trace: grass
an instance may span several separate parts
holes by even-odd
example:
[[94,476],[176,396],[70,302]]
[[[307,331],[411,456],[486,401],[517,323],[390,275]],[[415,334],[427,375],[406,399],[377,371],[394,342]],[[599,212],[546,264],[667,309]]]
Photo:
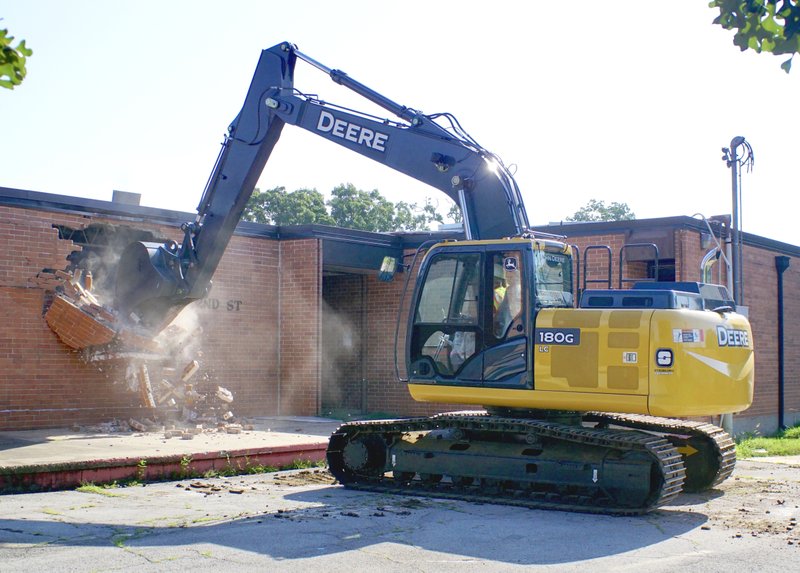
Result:
[[737,439],[736,450],[737,448],[737,458],[746,458],[772,456],[781,456],[800,455],[800,424],[791,428],[777,432],[774,436],[767,437],[751,435],[747,435]]
[[[110,491],[119,487],[122,485],[116,482],[98,485],[87,482],[83,483],[75,490],[82,493],[89,493],[111,497],[124,497],[124,494]],[[128,486],[133,485],[138,485],[138,483],[135,484],[129,483],[124,485]]]

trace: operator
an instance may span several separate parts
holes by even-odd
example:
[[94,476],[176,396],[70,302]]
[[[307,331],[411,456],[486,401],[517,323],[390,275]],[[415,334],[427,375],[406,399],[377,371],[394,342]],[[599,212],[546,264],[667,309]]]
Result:
[[506,294],[507,286],[503,270],[500,266],[496,265],[494,267],[494,304],[493,302],[495,314],[497,314],[504,299]]
[[494,331],[495,337],[500,338],[504,335],[507,326],[509,322],[508,317],[509,311],[506,299],[507,289],[507,284],[504,271],[502,267],[494,264],[493,298],[494,322]]

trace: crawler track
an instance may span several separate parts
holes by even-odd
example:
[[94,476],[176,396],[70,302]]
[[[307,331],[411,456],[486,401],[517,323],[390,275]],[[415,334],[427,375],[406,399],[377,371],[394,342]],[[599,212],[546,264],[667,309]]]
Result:
[[[331,473],[345,486],[356,489],[515,505],[534,508],[622,515],[642,514],[668,503],[681,492],[685,477],[682,456],[667,437],[624,429],[584,427],[526,418],[512,418],[469,412],[445,414],[429,418],[346,423],[331,436],[327,455]],[[615,418],[614,425],[625,425]]]
[[686,470],[686,479],[683,489],[687,492],[696,492],[712,488],[718,485],[730,476],[735,467],[736,458],[735,443],[729,434],[720,427],[707,423],[640,415],[590,413],[584,416],[585,421],[596,422],[600,428],[615,427],[624,427],[648,432],[663,436],[671,442],[682,453]]

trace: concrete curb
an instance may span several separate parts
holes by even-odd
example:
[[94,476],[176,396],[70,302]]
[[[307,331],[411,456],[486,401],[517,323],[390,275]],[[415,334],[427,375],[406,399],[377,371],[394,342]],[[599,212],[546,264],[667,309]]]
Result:
[[232,468],[241,473],[247,473],[248,468],[260,466],[283,467],[299,460],[317,462],[325,459],[327,440],[322,442],[281,446],[167,455],[150,457],[130,457],[12,467],[0,467],[0,493],[9,493],[23,491],[48,491],[74,488],[84,483],[110,483],[115,481],[134,480],[145,481],[171,479],[183,479],[213,470],[222,471]]

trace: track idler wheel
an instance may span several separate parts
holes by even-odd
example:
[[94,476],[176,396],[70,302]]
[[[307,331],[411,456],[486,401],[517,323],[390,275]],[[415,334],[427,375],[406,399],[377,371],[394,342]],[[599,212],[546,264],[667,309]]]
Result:
[[684,438],[670,435],[669,440],[681,454],[686,471],[686,477],[684,482],[683,491],[690,493],[696,493],[710,488],[717,476],[720,466],[720,460],[716,450],[709,441],[700,436],[695,436]]
[[364,481],[371,481],[383,477],[386,461],[386,443],[378,436],[374,435],[358,436],[360,435],[350,436],[339,434],[334,434],[329,445],[328,454],[328,460],[330,471],[339,482],[343,484]]

